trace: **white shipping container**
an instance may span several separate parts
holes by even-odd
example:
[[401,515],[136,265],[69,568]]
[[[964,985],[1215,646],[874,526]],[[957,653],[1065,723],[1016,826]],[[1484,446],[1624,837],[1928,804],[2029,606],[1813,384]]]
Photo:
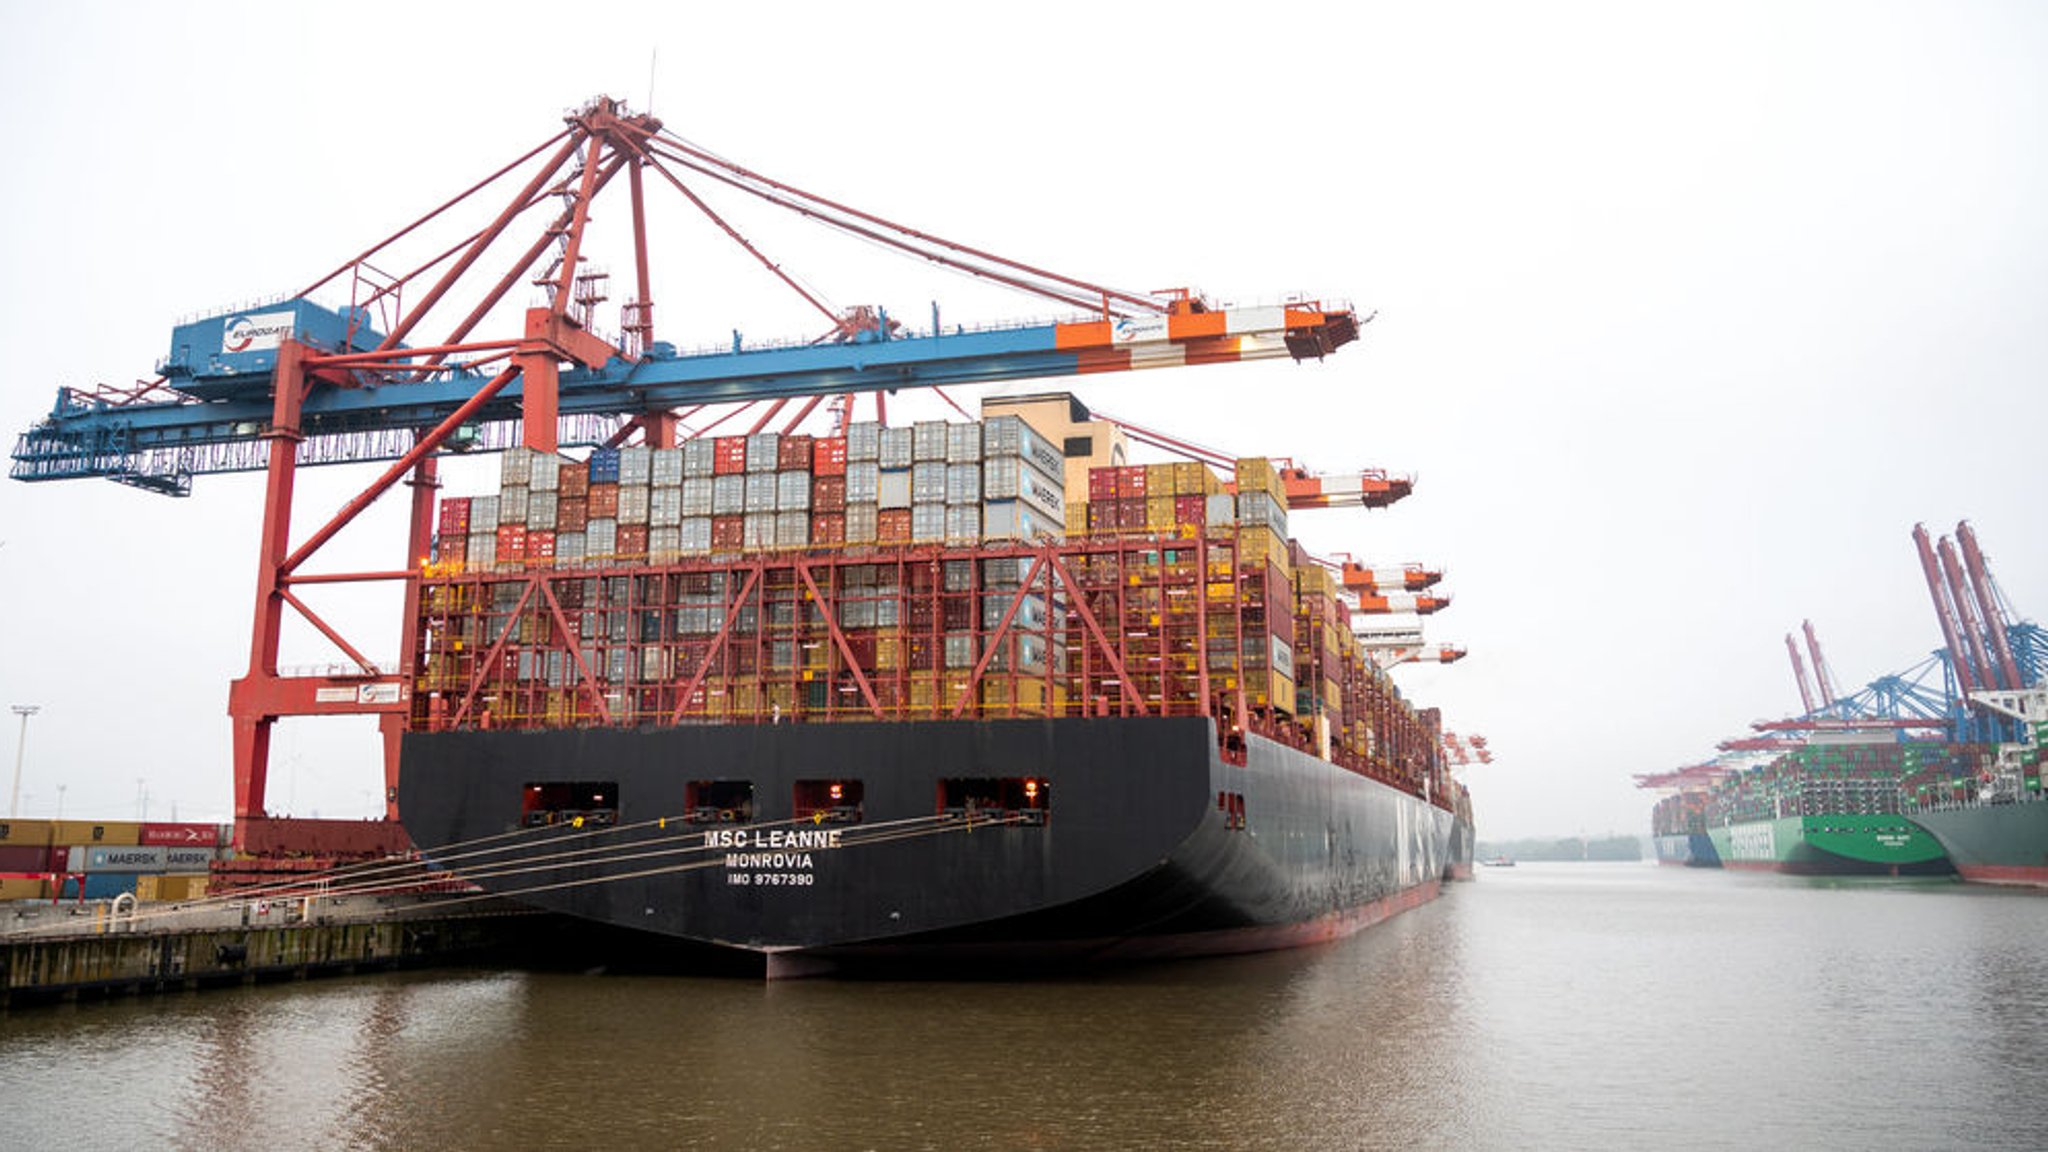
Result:
[[526,522],[529,529],[541,531],[553,530],[558,523],[559,492],[555,490],[533,490],[529,496]]
[[978,503],[982,498],[982,475],[980,463],[949,463],[945,469],[944,498],[948,504],[961,504]]
[[619,482],[622,487],[636,485],[645,486],[651,481],[652,449],[645,445],[623,447],[619,452]]
[[586,530],[586,557],[592,559],[610,558],[617,553],[617,520],[612,518],[594,518],[587,521]]
[[982,459],[982,447],[983,433],[980,423],[947,424],[947,445],[945,459],[948,464],[977,463]]
[[1211,527],[1229,526],[1237,523],[1235,495],[1230,493],[1209,494],[1205,499],[1205,524]]
[[715,454],[712,437],[689,439],[681,445],[683,475],[685,479],[707,478],[715,474]]
[[846,432],[848,461],[874,462],[880,459],[883,426],[876,422],[869,421],[850,424]]
[[947,633],[943,640],[945,667],[949,669],[972,669],[977,658],[976,636],[972,633]]
[[913,426],[913,462],[945,462],[948,436],[948,424],[943,421],[918,421]]
[[777,433],[756,433],[746,436],[746,471],[750,473],[773,472],[778,469],[780,437]]
[[982,538],[986,540],[1015,540],[1062,539],[1064,535],[1064,517],[1051,515],[1026,502],[1010,500],[985,502],[981,509],[983,517]]
[[911,468],[911,499],[913,503],[942,503],[946,501],[946,486],[947,466],[941,461],[921,461]]
[[656,488],[679,485],[684,476],[682,455],[682,450],[678,448],[657,448],[653,450],[650,471],[650,485]]
[[500,487],[527,487],[531,474],[533,452],[523,446],[508,449],[500,455]]
[[708,552],[711,547],[711,519],[707,516],[694,516],[683,519],[679,527],[680,539],[679,550],[686,555],[700,555]]
[[946,506],[945,533],[948,543],[974,543],[980,541],[982,534],[982,523],[981,508],[979,504],[950,504]]
[[523,486],[501,488],[498,498],[498,524],[503,525],[525,525],[528,514],[530,498],[528,489]]
[[165,851],[165,871],[170,872],[202,872],[207,870],[217,854],[215,849],[210,847],[168,847]]
[[715,476],[712,481],[712,515],[739,515],[747,510],[746,501],[747,477],[738,473]]
[[650,490],[644,486],[622,485],[619,490],[618,521],[623,524],[648,524],[651,507]]
[[912,429],[905,427],[886,427],[881,430],[878,460],[883,469],[899,468],[908,469],[914,461],[914,441]]
[[556,567],[578,567],[586,560],[587,536],[585,532],[563,532],[557,534],[555,549]]
[[714,503],[715,479],[707,475],[702,477],[686,477],[681,486],[680,508],[683,518],[714,515]]
[[983,441],[985,460],[1001,457],[1018,458],[1037,468],[1042,474],[1056,479],[1063,478],[1065,470],[1065,457],[1061,447],[1052,444],[1021,418],[1013,415],[1002,415],[983,421],[984,436]]
[[495,549],[496,539],[495,529],[485,532],[474,532],[468,537],[467,544],[465,566],[471,570],[487,569],[495,565],[496,553]]
[[1014,592],[998,592],[983,595],[982,628],[992,630],[1000,624],[1005,613],[1010,611],[1013,601],[1018,605],[1011,621],[1011,629],[1043,630],[1047,616],[1045,598],[1036,592],[1018,598]]
[[801,548],[808,545],[810,534],[810,517],[807,511],[785,511],[776,513],[775,546],[779,548]]
[[527,486],[533,492],[559,492],[559,473],[562,462],[561,458],[552,453],[540,452],[532,452],[528,463],[529,475]]
[[885,466],[878,474],[878,484],[876,502],[880,508],[891,509],[908,508],[912,506],[912,474],[908,468],[890,469]]
[[683,491],[680,486],[658,487],[650,489],[649,525],[660,527],[674,527],[680,524],[683,514]]
[[876,502],[879,497],[879,465],[872,461],[849,461],[846,473],[846,502]]
[[872,502],[848,502],[845,512],[845,541],[849,544],[872,544],[876,542],[878,531],[878,505]]
[[934,543],[941,542],[945,539],[947,506],[943,504],[928,504],[920,503],[911,505],[911,539],[917,543]]
[[648,539],[648,549],[650,560],[655,561],[671,560],[681,554],[681,530],[679,526],[657,525],[650,528]]
[[751,472],[745,476],[746,495],[745,500],[745,511],[750,514],[776,511],[777,504],[778,476],[772,472]]
[[1064,514],[1065,494],[1064,483],[1057,478],[1046,476],[1020,458],[1011,456],[989,458],[982,466],[982,500],[1024,499],[1051,513]]
[[750,512],[746,514],[743,526],[743,548],[750,550],[765,550],[773,547],[775,538],[777,516],[773,511],[767,512]]
[[812,478],[809,472],[788,471],[776,473],[776,507],[778,511],[805,511],[809,509],[812,490]]
[[471,501],[469,529],[472,535],[484,532],[494,532],[499,525],[500,517],[499,510],[500,504],[498,495],[473,497]]

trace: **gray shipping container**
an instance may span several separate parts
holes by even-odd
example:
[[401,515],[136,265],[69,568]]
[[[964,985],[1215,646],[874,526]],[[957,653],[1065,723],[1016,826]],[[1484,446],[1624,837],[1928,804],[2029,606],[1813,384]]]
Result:
[[777,516],[773,511],[766,512],[749,512],[745,515],[743,527],[743,547],[749,550],[758,550],[769,549],[774,546]]
[[807,511],[810,506],[812,478],[809,472],[788,471],[776,473],[776,507],[779,512]]
[[500,522],[499,509],[499,499],[496,495],[472,497],[469,525],[469,531],[473,535],[489,532],[494,533]]
[[983,422],[984,460],[1006,457],[1022,459],[1056,481],[1064,478],[1065,460],[1063,450],[1039,434],[1018,416],[1005,415],[992,418]]
[[558,521],[559,493],[555,490],[535,490],[530,493],[526,523],[531,530],[548,531],[556,528]]
[[1065,492],[1063,482],[1058,479],[1046,476],[1019,457],[991,457],[982,466],[982,499],[992,501],[996,500],[1019,499],[1032,503],[1049,513],[1064,516]]
[[1205,524],[1212,527],[1229,526],[1237,523],[1235,495],[1228,493],[1219,493],[1206,496],[1206,509]]
[[914,461],[914,442],[912,429],[905,427],[885,427],[881,429],[878,459],[883,469],[901,468],[908,469]]
[[681,528],[675,525],[657,525],[650,528],[648,540],[648,548],[650,560],[659,562],[673,559],[681,554]]
[[468,538],[465,565],[471,571],[489,568],[495,564],[496,556],[496,533],[495,529],[486,532],[472,533]]
[[848,461],[876,462],[880,458],[882,435],[882,426],[876,422],[869,421],[850,424],[846,431]]
[[205,847],[167,847],[165,851],[165,871],[170,872],[201,872],[206,871],[217,855],[216,849]]
[[684,477],[682,449],[677,448],[658,448],[653,450],[650,469],[650,486],[658,488],[678,486]]
[[848,502],[845,512],[845,541],[849,544],[872,544],[876,542],[878,531],[878,505],[872,502]]
[[164,870],[167,849],[163,847],[91,845],[73,848],[68,867],[74,871],[99,872],[159,873]]
[[1022,501],[987,501],[982,507],[982,538],[986,540],[1012,540],[1063,539],[1065,526],[1063,516],[1054,516]]
[[683,489],[679,486],[655,487],[650,490],[649,524],[655,527],[676,527],[683,517]]
[[700,555],[709,551],[711,546],[711,519],[707,516],[691,516],[683,519],[679,525],[680,539],[680,550],[686,555]]
[[635,485],[646,486],[650,482],[652,467],[652,449],[644,445],[623,447],[619,452],[619,482],[622,487]]
[[557,534],[555,556],[557,567],[573,567],[581,565],[587,557],[587,536],[585,532],[561,532]]
[[614,556],[617,551],[617,520],[612,518],[594,518],[587,521],[586,532],[586,557],[592,559]]
[[947,446],[945,459],[949,464],[978,463],[982,458],[983,431],[980,423],[947,424]]
[[780,435],[775,433],[756,433],[746,436],[746,471],[750,473],[775,472],[778,467]]
[[948,424],[944,421],[918,421],[913,426],[913,462],[945,462],[948,437]]
[[846,474],[846,499],[848,503],[863,502],[873,503],[879,499],[879,465],[872,461],[848,462]]
[[928,504],[918,503],[911,506],[911,538],[914,543],[936,543],[945,540],[948,507],[943,504]]
[[685,479],[708,478],[715,474],[713,439],[705,437],[685,441],[681,446],[683,475]]
[[911,468],[911,502],[916,503],[942,503],[947,501],[947,466],[941,461],[920,461]]
[[681,486],[681,515],[686,518],[712,515],[715,480],[709,476],[699,477],[686,477]]
[[878,474],[878,484],[876,502],[880,508],[891,509],[908,508],[912,506],[912,472],[908,469],[890,469],[885,466]]
[[528,485],[531,475],[533,453],[530,449],[522,446],[509,449],[500,455],[500,488],[513,486],[524,487]]
[[775,546],[779,548],[800,548],[809,544],[810,519],[808,511],[781,511],[776,514]]
[[498,525],[526,525],[530,500],[528,489],[524,486],[502,487],[497,499]]
[[948,504],[945,510],[945,538],[950,543],[977,543],[982,537],[982,523],[981,506],[977,504]]
[[745,511],[750,514],[776,511],[777,505],[778,477],[774,472],[751,472],[745,476]]
[[944,500],[950,504],[961,504],[978,503],[982,498],[982,473],[980,463],[950,463],[945,467]]
[[534,492],[559,492],[559,473],[562,462],[561,458],[551,453],[533,452],[530,457],[527,487]]
[[748,481],[747,476],[736,474],[717,475],[712,482],[712,515],[739,515],[747,510],[746,500]]
[[622,484],[619,490],[618,522],[624,524],[643,525],[648,523],[651,506],[650,490],[643,486]]

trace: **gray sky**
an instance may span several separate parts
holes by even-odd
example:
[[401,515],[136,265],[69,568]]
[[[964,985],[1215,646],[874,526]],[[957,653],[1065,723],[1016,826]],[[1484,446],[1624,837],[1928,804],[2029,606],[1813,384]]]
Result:
[[[1295,533],[1317,551],[1445,566],[1455,602],[1428,630],[1472,651],[1462,664],[1399,670],[1403,690],[1494,745],[1496,764],[1467,771],[1484,837],[1646,831],[1649,802],[1629,776],[1693,762],[1753,720],[1798,710],[1781,636],[1810,616],[1844,687],[1908,667],[1940,643],[1908,533],[1972,520],[2008,596],[2036,619],[2048,611],[2048,535],[2040,531],[2048,402],[2048,185],[2042,169],[2048,12],[2035,4],[1715,4],[1218,6],[1041,4],[991,15],[974,5],[759,6],[760,15],[707,15],[684,6],[495,4],[459,19],[427,5],[10,5],[0,46],[0,93],[10,111],[0,323],[12,360],[0,401],[10,437],[46,412],[58,387],[151,378],[178,320],[298,289],[552,133],[564,111],[602,92],[649,106],[672,130],[757,170],[928,230],[1082,277],[1145,290],[1183,284],[1246,305],[1301,292],[1379,312],[1363,340],[1320,365],[1267,364],[1104,377],[1079,389],[1100,408],[1241,454],[1285,455],[1326,471],[1375,465],[1419,475],[1416,494],[1388,511],[1298,514]],[[226,692],[247,665],[260,479],[204,476],[177,502],[97,481],[0,488],[0,701],[41,703],[27,740],[24,815],[92,815],[125,817],[225,819],[231,810]],[[682,345],[815,333],[815,319],[680,213],[657,223],[656,294],[664,336]],[[1051,313],[766,220],[755,237],[838,304],[880,303],[921,325],[935,297],[953,318]],[[289,721],[272,750],[271,809],[301,815],[368,816],[381,778],[367,723]],[[392,566],[404,549],[396,497],[325,552],[322,570]],[[375,656],[396,652],[396,600],[329,594],[314,602]],[[374,473],[325,468],[302,474],[295,524],[309,532]],[[287,634],[286,666],[337,658],[308,628]]]

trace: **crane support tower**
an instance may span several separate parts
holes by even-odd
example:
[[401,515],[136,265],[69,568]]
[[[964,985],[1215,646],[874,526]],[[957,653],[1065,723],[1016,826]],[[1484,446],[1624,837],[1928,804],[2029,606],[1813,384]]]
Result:
[[[602,96],[565,116],[562,131],[296,293],[262,307],[213,315],[176,327],[159,378],[129,388],[61,389],[49,414],[16,441],[10,475],[28,482],[100,477],[170,496],[189,495],[196,474],[265,471],[249,668],[230,690],[237,844],[248,821],[263,816],[272,724],[286,715],[376,715],[383,735],[387,817],[395,811],[399,739],[411,704],[406,675],[417,654],[419,567],[431,539],[438,460],[453,452],[520,446],[545,451],[638,440],[673,447],[688,414],[711,404],[834,398],[842,415],[855,394],[1275,358],[1320,359],[1357,338],[1362,321],[1350,309],[1306,301],[1219,310],[1189,292],[1132,292],[1091,283],[910,228],[748,170],[683,140],[654,117]],[[877,305],[834,310],[764,253],[699,194],[708,187],[757,198],[852,238],[1064,306],[1076,319],[949,330],[913,332]],[[646,200],[665,184],[821,315],[824,334],[805,340],[680,353],[658,326]],[[398,669],[381,668],[311,608],[301,594],[317,585],[396,581],[406,589]],[[373,502],[402,484],[411,487],[405,563],[380,571],[312,572],[308,561]],[[300,466],[389,460],[379,475],[298,545],[292,546],[293,491]],[[597,307],[608,299],[607,277],[588,257],[599,194],[623,186],[633,278],[614,336],[602,334]],[[318,677],[279,674],[279,633],[288,611],[302,617],[349,659],[351,671]],[[1290,479],[1289,497],[1374,504],[1371,491],[1314,492]],[[455,241],[416,257],[411,249],[436,228],[452,229]],[[545,301],[520,310],[507,297],[523,281]],[[315,294],[347,297],[339,307],[314,301]]]

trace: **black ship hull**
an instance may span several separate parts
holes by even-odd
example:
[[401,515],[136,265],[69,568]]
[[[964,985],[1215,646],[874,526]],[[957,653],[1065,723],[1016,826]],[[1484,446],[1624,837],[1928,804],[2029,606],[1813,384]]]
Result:
[[805,960],[941,960],[975,956],[1060,959],[1134,958],[1263,950],[1337,938],[1436,895],[1442,879],[1471,870],[1471,826],[1439,806],[1291,747],[1250,737],[1242,766],[1223,758],[1207,717],[765,724],[408,734],[403,741],[401,820],[427,856],[485,888],[554,912],[651,934],[772,956],[787,967]]

